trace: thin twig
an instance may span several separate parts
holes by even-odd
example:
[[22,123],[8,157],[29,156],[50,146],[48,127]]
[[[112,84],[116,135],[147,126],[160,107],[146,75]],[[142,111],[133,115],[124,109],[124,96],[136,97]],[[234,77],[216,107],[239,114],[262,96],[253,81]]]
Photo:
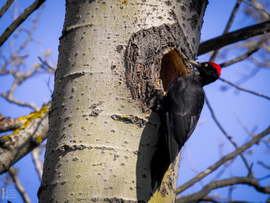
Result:
[[[250,57],[249,60],[253,62],[255,64],[256,64],[257,67],[263,67],[270,68],[270,63],[268,61],[262,62],[258,61],[256,58],[252,57]],[[270,53],[270,48],[269,51]],[[263,49],[263,46],[262,47]]]
[[270,137],[268,140],[268,141],[263,139],[261,140],[263,144],[264,143],[267,149],[268,153],[270,152],[270,148],[269,141]]
[[236,118],[238,123],[240,124],[243,129],[250,137],[254,137],[254,134],[250,131],[249,131],[247,127],[241,120],[236,110],[234,110],[233,113],[234,114]]
[[230,162],[226,162],[223,166],[223,167],[216,175],[212,180],[212,181],[210,182],[215,181],[219,179],[220,176],[221,178],[221,175],[225,172],[229,165],[230,164],[232,163]]
[[256,163],[269,170],[270,170],[270,166],[267,165],[261,161],[259,161]]
[[35,166],[37,172],[39,176],[40,181],[42,178],[43,169],[42,168],[42,163],[39,156],[45,147],[45,145],[40,145],[40,146],[35,148],[32,152],[32,156]]
[[250,90],[245,89],[238,86],[231,82],[229,82],[229,81],[222,78],[220,78],[218,79],[238,89],[239,90],[247,92],[260,97],[270,100],[270,97],[268,97],[264,95],[254,92]]
[[258,181],[260,181],[270,178],[270,175],[267,175],[261,178],[258,178]]
[[210,196],[206,196],[206,198],[210,198],[224,200],[221,202],[227,201],[225,202],[236,203],[255,203],[253,202],[241,201],[237,201],[233,199],[229,199],[226,197],[219,196],[215,194],[216,195]]
[[263,132],[259,134],[250,141],[239,148],[233,152],[225,156],[214,164],[206,169],[206,170],[202,172],[198,175],[178,188],[176,189],[176,193],[177,195],[193,185],[197,182],[217,169],[223,164],[229,160],[233,159],[234,158],[238,155],[242,153],[249,148],[260,141],[261,139],[270,133],[270,126],[268,126],[268,128],[263,131]]
[[8,101],[12,103],[14,103],[20,106],[25,107],[29,107],[36,111],[40,110],[39,109],[35,104],[36,103],[31,102],[27,103],[29,102],[25,102],[15,99],[12,97],[7,96],[7,94],[3,93],[2,95],[0,92],[0,96],[1,96],[7,100]]
[[50,66],[46,61],[42,60],[42,59],[39,55],[38,58],[42,63],[43,64],[48,67],[48,69],[52,70],[49,72],[53,72],[54,73],[56,69]]
[[[215,196],[207,196],[200,200],[204,202],[205,201],[209,201],[211,202],[211,200],[215,200],[213,201],[212,202],[216,203],[215,202],[219,203],[224,202],[225,199],[226,202],[233,203],[253,203],[255,202],[251,202],[243,201],[235,200],[227,198],[214,195]],[[220,199],[224,201],[218,202],[220,201],[216,201],[215,199]]]
[[9,174],[12,179],[17,190],[20,194],[25,203],[31,203],[31,201],[25,190],[20,181],[17,175],[17,170],[12,167],[9,170]]
[[[194,165],[192,159],[191,150],[188,148],[187,152],[188,150],[188,162],[191,169],[195,174],[196,175],[200,174],[199,173],[197,169]],[[205,185],[203,181],[201,179],[200,183],[202,187]]]
[[[224,163],[223,168],[216,174],[214,178],[213,177],[211,182],[214,181],[218,180],[221,175],[225,172],[229,165],[232,165],[230,164],[234,161],[232,160],[230,161],[226,161],[228,162]],[[223,154],[224,143],[222,139],[220,137],[219,141],[219,145],[218,143],[219,149],[219,156],[221,159],[224,155]]]
[[40,7],[40,5],[46,0],[36,0],[34,3],[24,10],[22,14],[15,20],[11,23],[11,24],[4,32],[0,37],[0,48],[3,44],[15,30],[19,25],[27,19],[27,17]]
[[256,67],[252,69],[248,74],[243,74],[245,75],[234,83],[239,86],[240,85],[246,82],[252,78],[253,78],[257,75],[255,74],[258,74],[261,69],[262,68]]
[[[209,109],[213,119],[217,125],[226,137],[226,139],[227,137],[232,144],[233,144],[236,149],[238,149],[238,148],[237,144],[236,144],[231,136],[226,132],[217,119],[211,106],[207,98],[208,97],[205,97],[206,103]],[[240,155],[244,162],[248,170],[250,169],[249,165],[247,161],[243,155],[242,152]]]
[[265,35],[261,38],[259,42],[254,45],[250,47],[249,47],[248,51],[244,54],[232,60],[228,61],[227,61],[224,63],[220,64],[221,67],[225,67],[233,64],[244,60],[249,57],[254,53],[257,52],[262,44],[268,40],[270,35],[268,34]]
[[39,109],[35,104],[35,103],[21,101],[14,98],[13,96],[16,89],[21,83],[32,76],[36,73],[37,73],[39,68],[40,68],[40,64],[36,63],[25,73],[23,72],[15,72],[14,75],[14,81],[9,91],[5,93],[1,93],[0,91],[0,95],[8,101],[16,104],[22,106],[26,106],[31,108],[36,111],[40,110]]
[[15,0],[7,0],[7,1],[3,7],[1,8],[0,13],[0,20],[4,14],[8,9],[13,2]]
[[[228,198],[231,199],[232,199],[234,188],[235,190],[235,185],[228,185]],[[234,177],[233,176],[233,174],[232,165],[230,165],[228,166],[230,178]],[[250,169],[249,171],[251,171],[251,166]]]
[[221,67],[223,68],[236,63],[244,60],[249,57],[254,53],[258,51],[259,51],[259,46],[255,46],[257,47],[251,48],[244,54],[232,60],[228,61],[227,61],[224,63],[220,64],[220,68]]
[[214,181],[208,184],[200,191],[191,195],[184,196],[177,199],[177,203],[184,202],[192,202],[200,200],[210,193],[213,189],[215,189],[227,186],[238,184],[246,184],[253,187],[259,192],[267,194],[270,194],[270,187],[263,187],[260,185],[258,180],[254,178],[244,177],[232,177],[232,178],[220,180],[221,181]]
[[[42,6],[39,11],[36,18],[33,22],[34,22],[32,28],[28,31],[28,35],[24,42],[22,43],[18,49],[13,53],[11,50],[11,56],[2,67],[0,71],[0,74],[6,73],[10,74],[13,72],[11,71],[7,71],[7,68],[8,64],[16,60],[14,59],[19,58],[18,56],[19,54],[26,46],[32,39],[33,41],[32,35],[36,28],[38,23],[43,10],[44,6]],[[15,38],[17,38],[17,36],[16,34],[12,40],[13,41],[15,41]],[[11,48],[9,49],[12,49],[12,46],[10,45]]]
[[219,157],[221,158],[225,155],[223,154],[224,148],[224,143],[221,137],[219,137],[218,142],[219,153]]
[[269,18],[270,16],[270,14],[264,9],[262,9],[250,3],[245,0],[243,0],[244,2],[250,6],[251,6],[257,10],[260,11],[264,12],[267,16],[268,15]]
[[[237,12],[241,3],[244,0],[237,0],[237,2],[232,12],[228,22],[224,31],[223,30],[223,34],[229,33],[228,32],[231,26]],[[219,50],[218,49],[214,51],[210,59],[210,61],[213,61],[211,62],[215,61],[217,55]]]

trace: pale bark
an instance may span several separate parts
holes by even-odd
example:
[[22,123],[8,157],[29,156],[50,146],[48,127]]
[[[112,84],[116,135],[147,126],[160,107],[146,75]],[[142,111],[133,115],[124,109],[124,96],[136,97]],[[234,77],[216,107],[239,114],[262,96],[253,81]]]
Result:
[[13,133],[9,135],[5,135],[0,137],[0,174],[8,171],[10,167],[27,154],[42,143],[47,137],[48,127],[48,110],[51,106],[50,101],[48,104],[43,106],[39,111],[33,112],[29,115],[22,117],[17,118],[23,125],[19,128],[13,131]]
[[[52,108],[50,113],[49,130],[42,181],[39,191],[40,202],[75,202],[79,200],[86,202],[148,202],[152,196],[150,167],[151,159],[155,149],[159,124],[159,116],[152,110],[163,93],[163,89],[160,85],[160,73],[162,56],[174,49],[188,57],[194,59],[198,48],[202,20],[207,1],[161,1],[157,0],[141,1],[91,1],[67,1],[66,15],[63,32],[60,43],[58,65],[55,78],[55,88],[52,101]],[[162,196],[171,202],[175,201],[175,189],[177,177],[178,162],[176,162],[169,176],[165,175],[166,183],[157,196]],[[164,199],[155,201],[164,203]]]

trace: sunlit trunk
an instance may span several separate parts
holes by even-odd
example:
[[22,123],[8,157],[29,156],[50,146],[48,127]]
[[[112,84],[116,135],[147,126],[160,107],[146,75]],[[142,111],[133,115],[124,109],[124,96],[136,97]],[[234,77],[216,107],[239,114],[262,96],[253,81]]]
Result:
[[187,0],[162,1],[156,0],[90,1],[75,1],[67,0],[65,22],[62,36],[60,41],[58,65],[55,78],[55,88],[52,99],[52,108],[50,114],[50,127],[45,158],[43,178],[39,192],[39,202],[76,202],[80,200],[86,202],[102,202],[139,201],[148,202],[156,191],[155,202],[174,202],[178,166],[178,162],[174,163],[171,171],[165,175],[164,182],[159,190],[152,191],[151,184],[150,164],[157,140],[158,130],[160,123],[158,115],[155,111],[158,107],[158,102],[163,96],[163,84],[169,85],[174,78],[190,74],[192,70],[182,62],[183,54],[189,58],[195,58],[200,36],[203,16],[207,1]]

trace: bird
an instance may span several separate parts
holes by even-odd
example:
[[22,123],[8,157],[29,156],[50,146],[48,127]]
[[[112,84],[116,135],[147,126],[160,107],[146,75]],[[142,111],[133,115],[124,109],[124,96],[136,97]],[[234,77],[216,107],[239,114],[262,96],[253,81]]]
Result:
[[207,85],[217,80],[221,74],[221,68],[218,64],[211,62],[206,62],[200,63],[189,59],[189,63],[195,66],[199,74],[194,74],[187,77],[179,77],[173,81],[164,97],[162,98],[159,111],[161,123],[158,134],[158,140],[156,146],[156,150],[151,161],[151,181],[152,191],[155,187],[159,188],[162,182],[163,177],[169,166],[173,162],[186,141],[189,139],[195,128],[199,119],[204,103],[205,97],[205,93],[203,89],[203,86]]

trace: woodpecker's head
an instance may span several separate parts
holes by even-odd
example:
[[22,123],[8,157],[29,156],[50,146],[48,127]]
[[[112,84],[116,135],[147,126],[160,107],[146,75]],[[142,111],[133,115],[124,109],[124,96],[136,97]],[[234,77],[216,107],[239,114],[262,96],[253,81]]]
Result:
[[217,75],[217,80],[220,77],[221,73],[221,68],[218,64],[211,62],[202,62],[204,63],[200,63],[200,65],[196,67],[200,73],[201,77],[202,76]]
[[213,82],[219,78],[221,74],[221,68],[218,64],[211,62],[205,62],[201,63],[191,60],[187,61],[194,66],[195,67],[196,67],[200,74],[199,75],[205,80],[205,84],[209,84],[209,83]]
[[211,62],[204,62],[200,64],[201,65],[196,67],[199,72],[200,72],[200,76],[201,76],[203,81],[203,85],[206,85],[215,81],[220,77],[221,73],[221,68],[218,64]]

